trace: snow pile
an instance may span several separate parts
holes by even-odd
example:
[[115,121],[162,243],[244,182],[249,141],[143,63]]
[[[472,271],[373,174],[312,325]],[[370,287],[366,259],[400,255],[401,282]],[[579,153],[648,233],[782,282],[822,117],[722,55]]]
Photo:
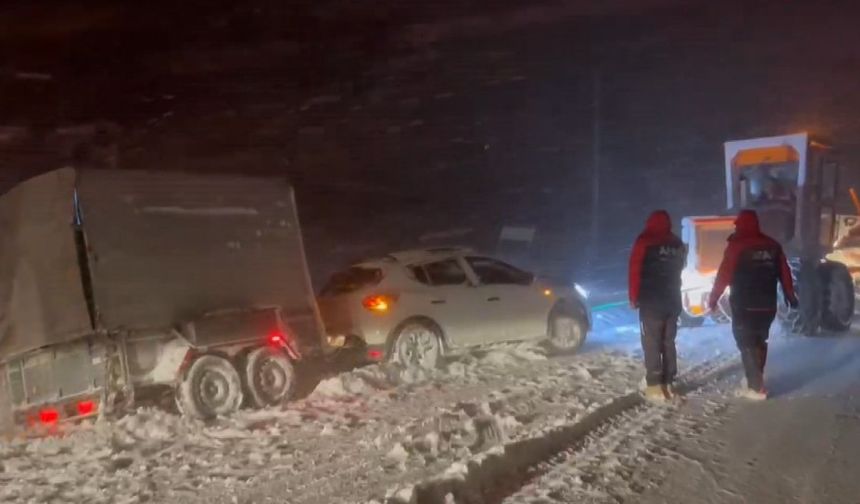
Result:
[[635,387],[641,375],[641,364],[624,353],[597,352],[550,359],[542,347],[534,344],[499,344],[447,356],[441,368],[430,372],[409,372],[395,366],[372,365],[323,380],[308,398],[275,410],[247,411],[206,424],[154,409],[141,409],[111,424],[90,425],[68,432],[65,437],[0,444],[0,502],[180,502],[214,504],[289,499],[291,503],[350,502],[406,497],[413,484],[494,453],[503,446],[578,420],[592,410]]
[[[112,423],[89,424],[71,430],[64,436],[0,444],[0,502],[142,502],[162,496],[165,491],[174,496],[190,496],[216,481],[229,487],[253,477],[261,470],[284,471],[292,470],[295,463],[286,433],[302,425],[302,415],[295,411],[262,410],[244,412],[210,425],[155,409],[141,409]],[[319,433],[333,425],[324,422],[316,427]]]
[[376,364],[341,374],[322,380],[308,397],[309,401],[356,396],[365,396],[403,386],[419,385],[435,381],[473,380],[490,372],[500,372],[501,368],[519,366],[530,362],[547,361],[546,349],[536,343],[517,343],[492,345],[487,347],[472,349],[466,352],[448,355],[438,369],[405,368],[396,364]]
[[479,368],[503,366],[515,366],[530,362],[543,361],[547,359],[546,349],[538,345],[531,343],[522,343],[493,347],[483,354],[480,350],[475,350],[471,356],[475,360],[470,360],[474,367]]

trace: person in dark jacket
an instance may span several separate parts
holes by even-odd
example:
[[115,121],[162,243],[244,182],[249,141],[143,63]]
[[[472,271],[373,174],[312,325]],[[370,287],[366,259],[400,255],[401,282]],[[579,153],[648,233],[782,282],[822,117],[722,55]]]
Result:
[[645,396],[650,400],[661,401],[674,397],[672,384],[677,372],[677,360],[675,342],[679,314],[682,309],[681,294],[681,275],[685,262],[685,246],[677,236],[672,233],[670,216],[665,210],[659,210],[652,213],[647,220],[645,229],[636,240],[631,253],[629,269],[629,299],[632,308],[639,310],[641,336],[646,372],[646,383]]
[[739,213],[735,223],[735,232],[730,237],[709,300],[709,309],[714,310],[726,287],[730,286],[730,303],[732,311],[732,327],[735,340],[740,352],[748,385],[740,391],[743,396],[751,399],[762,400],[767,398],[763,377],[767,356],[769,329],[775,317],[777,308],[777,281],[781,284],[786,301],[791,306],[797,306],[797,300],[794,292],[791,272],[782,248],[778,242],[761,232],[757,213],[751,210],[744,210]]

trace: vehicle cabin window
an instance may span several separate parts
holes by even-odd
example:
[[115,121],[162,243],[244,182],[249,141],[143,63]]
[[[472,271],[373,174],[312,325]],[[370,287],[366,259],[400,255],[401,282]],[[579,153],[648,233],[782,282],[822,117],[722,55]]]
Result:
[[383,275],[382,270],[377,268],[357,267],[352,267],[334,274],[325,285],[321,291],[321,296],[332,296],[351,293],[356,291],[365,287],[376,285],[382,280]]
[[468,257],[465,259],[483,285],[528,285],[533,281],[533,276],[529,273],[497,260],[484,257]]
[[423,266],[418,265],[408,266],[408,268],[413,278],[420,283],[427,285],[431,283]]
[[[436,286],[457,285],[462,285],[467,283],[467,275],[457,260],[452,258],[440,261],[429,263],[423,265],[423,270],[430,285]],[[421,281],[417,274],[415,278]]]

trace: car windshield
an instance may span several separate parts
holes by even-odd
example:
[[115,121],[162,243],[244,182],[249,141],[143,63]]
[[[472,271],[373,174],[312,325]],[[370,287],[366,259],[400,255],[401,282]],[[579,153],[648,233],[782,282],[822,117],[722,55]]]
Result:
[[382,279],[383,275],[381,270],[377,268],[359,267],[352,267],[334,274],[325,285],[321,292],[321,296],[329,296],[352,293],[362,288],[378,284]]
[[747,182],[747,197],[750,204],[757,205],[772,203],[793,203],[796,199],[796,189],[798,173],[798,163],[782,163],[770,165],[760,165],[744,168],[741,172],[741,178]]

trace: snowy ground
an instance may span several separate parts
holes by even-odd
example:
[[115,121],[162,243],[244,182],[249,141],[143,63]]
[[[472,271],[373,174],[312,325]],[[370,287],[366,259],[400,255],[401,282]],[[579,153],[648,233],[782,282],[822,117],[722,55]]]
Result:
[[856,479],[857,449],[860,444],[860,370],[860,330],[841,338],[814,338],[776,339],[771,345],[767,377],[771,398],[765,403],[749,403],[735,397],[734,392],[743,382],[739,372],[691,391],[686,402],[666,407],[643,405],[613,419],[561,455],[533,468],[529,481],[500,501],[510,503],[548,504],[566,502],[589,503],[639,502],[644,503],[684,502],[689,503],[755,502],[764,504],[801,503],[856,503],[860,494],[860,480]]
[[[331,503],[344,502],[408,502],[419,484],[441,477],[462,477],[484,457],[587,419],[635,391],[642,376],[636,330],[599,331],[578,355],[549,358],[541,347],[531,344],[503,344],[455,355],[433,376],[408,375],[382,366],[370,366],[326,379],[306,398],[281,410],[246,412],[207,425],[155,409],[143,409],[112,424],[85,426],[60,438],[0,444],[0,502],[204,502],[208,504],[246,502]],[[722,327],[683,331],[679,340],[685,369],[691,374],[705,372],[716,362],[732,358],[731,339]]]

